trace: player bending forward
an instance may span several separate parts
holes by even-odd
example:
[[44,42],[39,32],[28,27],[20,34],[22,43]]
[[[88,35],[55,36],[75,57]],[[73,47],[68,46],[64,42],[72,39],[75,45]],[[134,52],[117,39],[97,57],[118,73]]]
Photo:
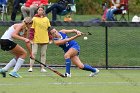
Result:
[[[89,75],[91,77],[97,74],[98,72],[99,74],[99,70],[96,68],[91,67],[90,65],[84,64],[83,64],[78,56],[80,51],[80,47],[76,41],[73,39],[75,39],[83,34],[82,33],[82,32],[75,30],[77,29],[69,30],[62,30],[58,32],[54,27],[50,27],[48,30],[50,34],[50,36],[52,36],[53,41],[55,45],[57,45],[63,49],[65,53],[64,55],[66,66],[66,71],[65,76],[67,77],[71,77],[70,69],[71,65],[71,61],[77,66],[81,69],[84,70],[93,72]],[[68,38],[67,33],[76,33],[76,35],[71,37],[69,37]]]
[[35,58],[32,55],[32,53],[30,47],[30,42],[28,38],[26,38],[26,37],[28,33],[28,29],[31,27],[32,23],[32,19],[29,17],[28,17],[24,19],[22,23],[17,23],[13,25],[10,27],[9,28],[2,36],[0,40],[1,49],[5,51],[9,51],[11,53],[16,57],[12,59],[6,66],[1,69],[0,70],[0,74],[2,74],[4,78],[5,76],[6,78],[6,73],[10,68],[14,66],[14,69],[8,74],[11,76],[16,78],[20,78],[21,76],[17,73],[21,66],[24,62],[25,57],[26,59],[27,53],[20,45],[19,45],[13,41],[13,39],[17,39],[21,40],[25,42],[27,47],[30,54],[30,57],[33,58]]

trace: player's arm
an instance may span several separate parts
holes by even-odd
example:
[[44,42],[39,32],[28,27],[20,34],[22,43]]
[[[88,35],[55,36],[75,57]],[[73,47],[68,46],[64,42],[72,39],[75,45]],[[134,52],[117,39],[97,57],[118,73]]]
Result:
[[[26,42],[26,47],[29,52],[31,58],[34,58],[34,56],[33,56],[31,47],[32,41],[31,40],[28,42]],[[28,38],[28,34],[27,31],[25,31],[23,36],[26,38]]]
[[31,44],[31,42],[26,42],[26,48],[28,49],[30,56],[30,57],[34,59],[34,57],[32,53]]
[[66,33],[74,33],[78,30],[74,29],[69,30],[63,29],[62,29],[61,32]]
[[[31,45],[31,42],[29,41],[30,42],[26,42],[26,47],[28,50],[30,54],[30,58],[32,54],[31,46],[30,48]],[[25,30],[23,37],[25,38],[29,38],[27,37],[28,35],[27,30],[26,32]]]
[[26,38],[19,35],[20,30],[21,32],[22,26],[21,24],[19,27],[18,25],[15,29],[15,30],[12,35],[13,38],[25,41],[25,42],[29,42],[29,39]]
[[66,30],[67,29],[62,29],[61,32],[66,33],[77,33],[75,34],[83,33],[81,32],[76,29]]
[[18,26],[15,28],[14,34],[13,32],[12,37],[16,39],[23,40],[26,44],[26,46],[29,52],[31,57],[33,57],[32,54],[32,52],[30,46],[30,42],[28,38],[26,38],[27,36],[27,31],[25,31],[25,32],[22,37],[21,35],[20,37],[19,32],[21,31],[22,27],[22,25]]
[[76,33],[76,35],[69,38],[68,38],[61,40],[62,39],[58,40],[54,40],[54,44],[57,45],[61,45],[65,44],[65,43],[75,39],[80,36],[82,35],[80,34],[77,35]]

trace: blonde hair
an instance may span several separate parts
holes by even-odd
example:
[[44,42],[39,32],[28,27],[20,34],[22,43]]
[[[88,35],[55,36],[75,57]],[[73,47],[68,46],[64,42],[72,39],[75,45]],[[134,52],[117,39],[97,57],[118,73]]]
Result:
[[29,30],[28,25],[31,24],[33,23],[31,22],[33,22],[31,17],[25,17],[23,21],[22,21],[24,25],[26,31]]
[[30,17],[25,17],[23,21],[26,25],[32,23],[32,18]]

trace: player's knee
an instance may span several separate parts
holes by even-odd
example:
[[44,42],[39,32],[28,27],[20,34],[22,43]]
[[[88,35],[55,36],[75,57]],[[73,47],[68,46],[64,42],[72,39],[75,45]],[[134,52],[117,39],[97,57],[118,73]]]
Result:
[[20,58],[21,58],[25,59],[27,56],[27,52],[25,51],[24,50],[21,54]]
[[70,55],[66,54],[64,56],[65,60],[66,59],[70,58]]
[[79,70],[80,69],[83,69],[85,67],[82,65],[78,65]]
[[80,69],[83,69],[83,67],[81,66],[77,67]]

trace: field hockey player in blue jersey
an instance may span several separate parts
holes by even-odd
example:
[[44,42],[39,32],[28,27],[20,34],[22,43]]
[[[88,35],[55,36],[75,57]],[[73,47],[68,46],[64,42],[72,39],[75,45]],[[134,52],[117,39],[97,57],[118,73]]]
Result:
[[[60,31],[58,31],[53,27],[49,27],[48,30],[50,34],[50,36],[51,36],[54,43],[56,45],[62,48],[65,54],[64,55],[65,62],[66,66],[66,70],[65,75],[67,77],[71,77],[70,69],[71,65],[71,62],[81,69],[83,70],[90,71],[91,71],[91,74],[89,75],[90,77],[94,76],[99,73],[99,70],[97,68],[93,68],[93,67],[87,64],[83,64],[80,59],[78,55],[79,55],[80,50],[80,46],[78,44],[74,39],[75,39],[83,35],[83,33],[75,29],[70,30],[66,30],[64,29]],[[71,37],[69,37],[68,38],[67,33],[75,33],[77,34]]]

